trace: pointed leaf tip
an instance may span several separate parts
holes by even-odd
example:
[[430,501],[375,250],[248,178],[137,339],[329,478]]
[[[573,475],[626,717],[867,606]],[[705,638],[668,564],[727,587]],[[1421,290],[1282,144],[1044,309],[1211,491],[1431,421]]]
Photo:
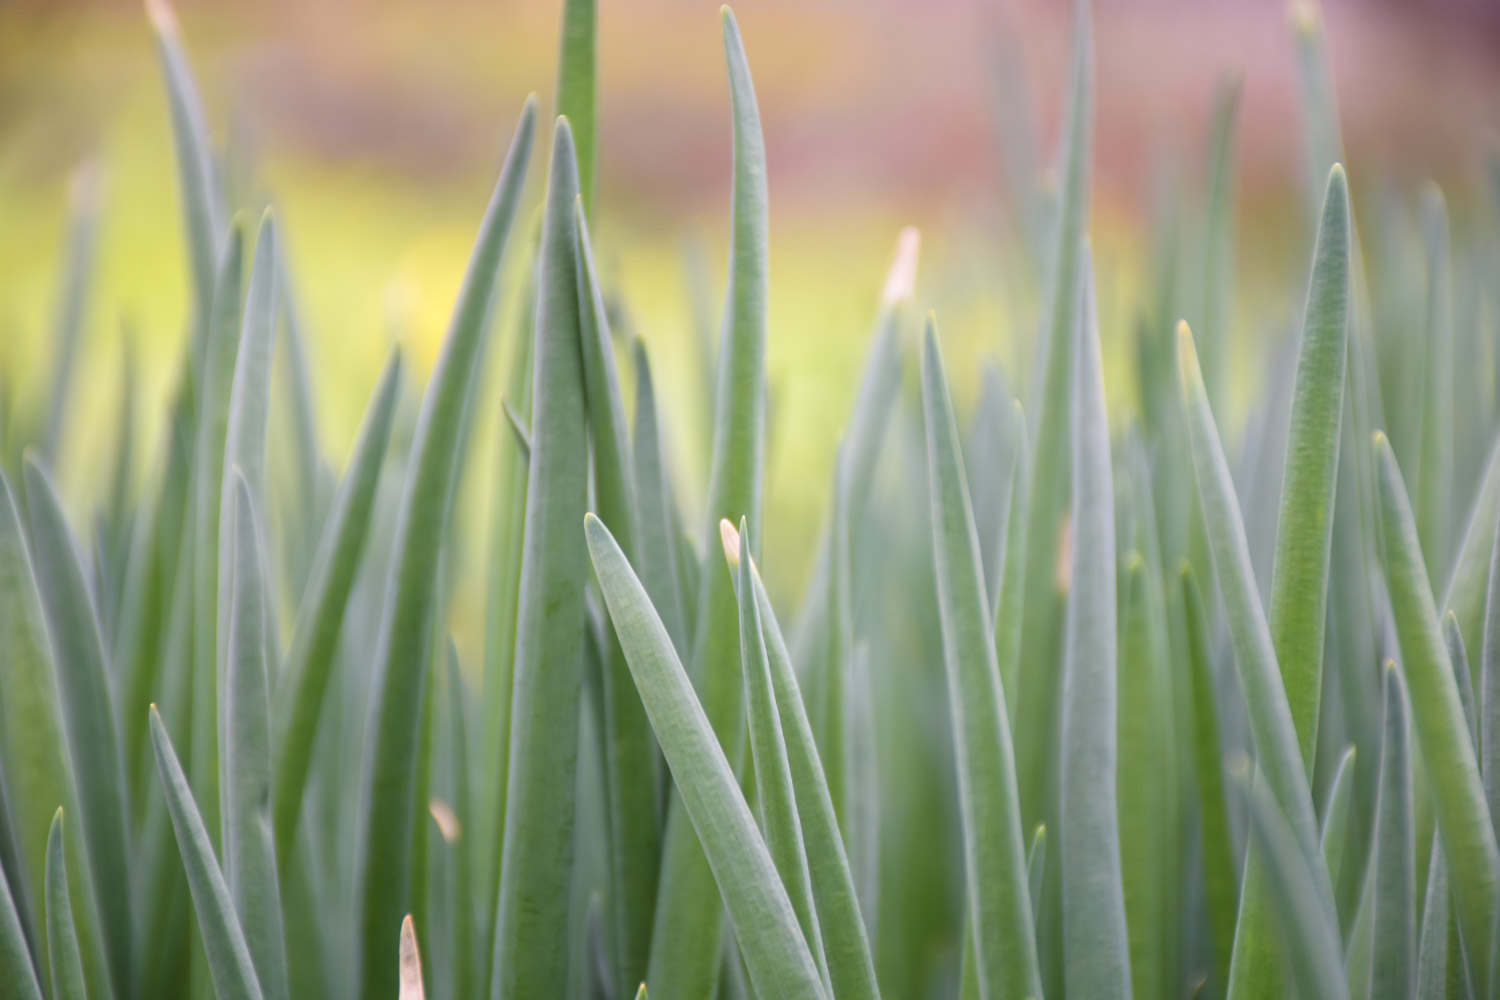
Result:
[[399,1000],[425,1000],[425,990],[423,984],[420,958],[411,914],[407,914],[403,919],[400,931],[399,958],[400,977]]
[[1317,4],[1312,0],[1294,0],[1289,6],[1289,16],[1294,29],[1299,35],[1310,36],[1317,34],[1321,26],[1321,15]]
[[740,533],[729,520],[726,518],[719,521],[720,536],[726,560],[731,570],[737,571],[740,564],[739,552],[740,548]]
[[157,32],[164,35],[176,35],[178,24],[175,13],[167,0],[145,0],[145,10],[150,21]]
[[890,308],[908,300],[913,296],[920,249],[920,232],[915,226],[908,226],[902,229],[898,237],[896,252],[886,280],[881,299],[883,307]]

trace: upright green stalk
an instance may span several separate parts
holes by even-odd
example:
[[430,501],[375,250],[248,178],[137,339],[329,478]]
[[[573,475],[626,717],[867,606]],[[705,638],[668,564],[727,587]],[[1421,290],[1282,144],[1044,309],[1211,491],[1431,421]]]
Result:
[[281,894],[271,820],[271,791],[272,783],[269,710],[267,578],[263,570],[263,544],[251,489],[238,464],[230,470],[234,499],[230,514],[231,530],[229,547],[223,551],[232,573],[223,705],[224,725],[221,780],[224,808],[224,856],[228,884],[266,1000],[284,1000],[290,995]]
[[1308,290],[1283,475],[1269,613],[1272,640],[1306,771],[1310,774],[1316,748],[1333,521],[1347,353],[1350,243],[1348,194],[1343,168],[1335,163],[1329,175]]
[[356,865],[356,995],[385,993],[395,981],[396,970],[389,960],[389,941],[409,907],[412,823],[415,811],[416,755],[426,680],[424,670],[435,611],[440,543],[450,519],[458,471],[459,445],[494,300],[496,277],[531,148],[535,100],[527,100],[476,241],[443,348],[423,400],[408,459],[408,474],[391,542],[393,554],[372,675],[370,718],[367,728]]
[[580,353],[579,248],[576,222],[577,172],[569,121],[559,118],[554,129],[538,281],[532,433],[517,626],[506,817],[490,991],[492,1000],[512,1000],[545,995],[567,980],[568,895],[559,888],[567,885],[573,864],[576,769],[583,653],[585,552],[578,526],[586,509],[588,476],[584,378]]
[[[759,524],[765,443],[765,362],[767,274],[767,208],[765,151],[754,90],[736,22],[727,7],[721,18],[732,105],[734,162],[730,259],[724,330],[719,352],[712,463],[705,510],[707,521],[702,551],[713,552],[720,519],[744,517]],[[712,993],[719,969],[719,942],[723,908],[700,844],[676,797],[667,812],[660,884],[647,980],[659,997],[698,997]],[[728,574],[710,567],[701,574],[690,671],[707,716],[732,767],[737,770],[743,753],[743,687],[739,666],[737,611]]]
[[1038,996],[1041,988],[1020,818],[1012,742],[985,599],[979,550],[957,431],[931,316],[924,334],[921,374],[935,577],[957,771],[966,881],[966,918],[974,933],[978,995],[982,998]]
[[[655,907],[661,836],[657,807],[657,752],[643,708],[611,628],[602,668],[606,790],[609,806],[608,829],[616,991],[623,992],[643,980],[649,959],[651,918]],[[640,513],[635,490],[635,472],[602,290],[596,272],[581,199],[575,207],[577,292],[582,370],[598,513],[616,525],[623,549],[639,559]]]
[[1373,878],[1374,918],[1372,948],[1371,997],[1409,997],[1415,985],[1416,961],[1416,897],[1411,762],[1409,753],[1405,696],[1395,664],[1389,662],[1384,670],[1385,712],[1384,738],[1381,753],[1381,774],[1375,826]]
[[1130,952],[1123,895],[1116,793],[1117,658],[1114,493],[1091,264],[1086,250],[1081,270],[1074,350],[1072,457],[1071,554],[1065,622],[1065,651],[1062,714],[1062,798],[1060,844],[1065,988],[1071,996],[1131,997]]
[[[1467,942],[1490,942],[1496,926],[1497,894],[1500,889],[1500,852],[1487,808],[1473,744],[1469,739],[1460,699],[1440,626],[1404,482],[1386,437],[1376,432],[1375,445],[1386,570],[1393,619],[1402,655],[1402,668],[1409,691],[1418,747],[1431,779],[1429,786],[1449,871],[1462,874],[1452,884],[1462,935]],[[1470,979],[1482,996],[1491,972],[1484,946],[1467,950]]]

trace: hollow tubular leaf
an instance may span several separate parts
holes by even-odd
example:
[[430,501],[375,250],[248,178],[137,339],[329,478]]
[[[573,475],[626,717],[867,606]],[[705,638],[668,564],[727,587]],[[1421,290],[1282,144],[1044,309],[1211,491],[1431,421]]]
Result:
[[560,38],[556,107],[557,115],[567,118],[573,131],[581,198],[585,210],[591,210],[593,203],[597,137],[596,116],[597,93],[596,70],[596,44],[597,0],[565,0]]
[[155,33],[169,102],[190,268],[199,316],[206,319],[214,293],[216,256],[224,224],[215,184],[215,171],[201,100],[181,45],[176,18],[166,0],[149,0],[147,8]]
[[1055,583],[1063,520],[1069,503],[1069,444],[1074,376],[1073,350],[1082,254],[1087,231],[1093,99],[1092,32],[1090,3],[1076,2],[1069,99],[1064,124],[1060,192],[1037,355],[1037,380],[1027,408],[1033,418],[1027,515],[1029,522],[1022,621],[1019,689],[1017,767],[1024,821],[1029,825],[1055,819],[1058,761],[1055,746],[1061,685],[1058,652],[1061,601]]
[[[1330,886],[1322,866],[1317,826],[1295,727],[1256,584],[1240,509],[1207,399],[1190,330],[1179,322],[1177,350],[1179,374],[1189,444],[1205,531],[1243,694],[1258,767],[1314,877],[1313,889],[1331,914],[1334,910]],[[1263,861],[1253,847],[1248,857],[1229,973],[1229,996],[1242,1000],[1248,996],[1275,996],[1281,991],[1274,924]]]
[[[1480,676],[1480,738],[1483,784],[1489,814],[1492,818],[1500,815],[1500,531],[1495,531],[1489,565],[1487,596],[1484,607]],[[1500,507],[1492,517],[1500,518]]]
[[1306,302],[1283,472],[1269,613],[1271,636],[1305,767],[1310,773],[1316,746],[1335,495],[1347,354],[1350,242],[1349,205],[1344,170],[1335,163],[1328,178]]
[[577,175],[568,120],[558,119],[554,131],[541,249],[535,333],[532,437],[516,631],[506,815],[491,978],[491,1000],[509,1000],[544,995],[567,979],[569,896],[558,887],[567,885],[572,872],[580,698],[583,676],[585,550],[577,527],[587,505],[588,449],[584,379],[580,356],[581,337],[576,220]]
[[228,621],[223,714],[225,720],[221,772],[224,808],[224,855],[227,881],[261,985],[268,1000],[284,1000],[289,996],[286,945],[271,819],[271,789],[272,783],[269,712],[267,579],[263,570],[261,533],[250,485],[238,465],[229,469],[234,488],[229,547],[223,551],[231,570],[232,589]]
[[752,560],[750,574],[766,644],[776,707],[784,739],[822,939],[822,949],[827,961],[832,997],[871,1000],[879,996],[873,960],[845,842],[840,831],[812,729],[791,657],[763,582]]
[[91,877],[96,888],[101,930],[116,992],[123,994],[131,981],[130,844],[126,819],[125,778],[115,724],[106,658],[82,565],[51,482],[34,457],[27,456],[24,471],[33,568],[50,640],[54,667]]
[[1264,862],[1264,871],[1281,917],[1279,933],[1283,934],[1299,995],[1337,1000],[1345,1000],[1350,994],[1344,968],[1337,924],[1317,885],[1322,876],[1307,865],[1308,857],[1258,770],[1253,777],[1245,774],[1243,765],[1237,777],[1248,799],[1250,828]]
[[1341,756],[1331,784],[1322,820],[1320,843],[1325,867],[1329,874],[1331,884],[1337,885],[1346,862],[1355,778],[1356,747],[1350,744]]
[[987,998],[1038,996],[1040,985],[1010,729],[1000,684],[981,573],[980,556],[958,436],[933,322],[929,315],[923,339],[921,378],[936,587],[957,770],[966,880],[966,918],[974,930],[978,995]]
[[658,608],[677,648],[684,655],[688,655],[687,614],[676,568],[679,527],[676,520],[663,453],[663,445],[651,368],[644,343],[638,339],[634,341],[635,402],[634,426],[632,435],[635,483],[640,519],[639,550],[636,558],[654,605]]
[[[718,520],[743,517],[760,524],[765,443],[765,375],[768,232],[765,151],[756,98],[737,23],[727,7],[722,11],[722,31],[731,96],[733,131],[733,169],[730,265],[714,407],[712,458],[705,510],[707,516],[701,551],[710,553],[718,542]],[[696,835],[679,808],[669,805],[665,830],[661,877],[647,980],[659,997],[699,996],[711,993],[718,976],[723,906]],[[735,600],[727,572],[704,571],[700,575],[690,672],[701,695],[704,710],[733,767],[738,769],[744,740],[743,713]]]
[[150,734],[159,776],[191,894],[214,991],[219,1000],[262,1000],[261,992],[243,930],[237,918],[230,892],[217,862],[206,829],[192,797],[188,782],[155,705],[150,707]]
[[[0,472],[0,787],[5,811],[16,836],[16,860],[9,872],[14,894],[40,893],[45,884],[47,859],[46,818],[61,802],[76,815],[76,794],[60,691],[56,683],[32,562],[10,484]],[[65,848],[72,871],[71,890],[76,926],[88,958],[87,974],[97,996],[109,991],[109,973],[102,950],[97,905],[84,841],[75,821],[66,829]]]
[[[649,958],[651,920],[655,909],[661,833],[657,809],[657,757],[648,722],[615,639],[611,638],[604,652],[603,677],[606,787],[608,796],[611,891],[609,895],[616,963],[614,988],[621,993],[644,978]],[[640,516],[635,489],[633,461],[603,295],[596,272],[582,201],[575,205],[578,318],[583,382],[594,472],[593,481],[598,514],[619,527],[622,549],[639,560]]]
[[425,681],[426,648],[435,608],[439,545],[451,513],[462,432],[495,293],[496,274],[513,217],[531,147],[535,113],[534,99],[528,99],[475,243],[447,335],[424,397],[410,451],[409,470],[391,542],[393,554],[373,672],[355,871],[358,962],[355,993],[388,993],[397,973],[389,959],[389,940],[406,912],[412,863],[410,848],[416,781],[416,754]]
[[1371,996],[1409,997],[1415,985],[1416,961],[1416,893],[1411,762],[1405,697],[1397,670],[1389,661],[1384,671],[1385,717],[1375,824],[1375,850],[1373,872],[1374,919],[1372,945]]
[[322,530],[321,540],[299,605],[290,648],[276,683],[273,756],[273,825],[278,863],[284,868],[292,850],[323,704],[337,659],[337,650],[351,594],[369,532],[376,494],[399,393],[401,365],[399,350],[393,350],[377,383],[356,438],[348,466]]
[[63,836],[63,809],[59,806],[48,833],[46,869],[46,913],[47,947],[53,1000],[85,1000],[88,996],[80,947],[73,918]]
[[1065,623],[1065,652],[1062,709],[1062,798],[1060,845],[1065,983],[1069,994],[1096,997],[1130,997],[1130,954],[1123,895],[1116,792],[1117,658],[1113,484],[1091,265],[1086,250],[1081,271],[1074,350],[1072,457],[1071,560]]
[[1216,979],[1221,983],[1227,980],[1237,916],[1239,866],[1233,849],[1227,812],[1218,711],[1219,700],[1215,690],[1209,624],[1194,573],[1185,563],[1179,572],[1192,700],[1194,773],[1196,778],[1203,857],[1205,899]]
[[745,684],[747,727],[754,768],[757,809],[766,844],[786,891],[810,951],[827,987],[828,977],[786,747],[776,703],[764,635],[751,577],[752,566],[746,522],[742,518],[738,531],[726,520],[721,522],[724,557],[735,579],[739,618],[739,631]]
[[[1392,616],[1402,656],[1401,665],[1409,694],[1417,742],[1430,780],[1430,792],[1449,871],[1463,874],[1451,883],[1464,941],[1489,942],[1494,931],[1500,878],[1500,853],[1486,804],[1473,744],[1469,739],[1461,703],[1441,631],[1404,482],[1387,438],[1377,431],[1374,440],[1386,575]],[[1471,981],[1482,995],[1490,974],[1485,948],[1471,948],[1467,954]]]
[[43,1000],[43,994],[32,963],[29,949],[6,872],[0,868],[0,981],[6,984],[8,989],[13,990],[16,1000]]
[[584,525],[590,557],[611,619],[620,638],[627,662],[681,797],[681,802],[698,835],[729,914],[754,989],[758,995],[794,998],[821,998],[827,996],[789,899],[727,759],[659,618],[621,550],[600,520],[588,514]]

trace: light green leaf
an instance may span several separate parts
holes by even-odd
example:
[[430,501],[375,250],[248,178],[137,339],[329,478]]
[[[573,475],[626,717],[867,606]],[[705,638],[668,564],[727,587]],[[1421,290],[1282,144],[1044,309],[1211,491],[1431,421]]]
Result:
[[1329,874],[1331,884],[1337,885],[1348,857],[1349,826],[1351,818],[1355,779],[1356,746],[1350,744],[1341,756],[1331,785],[1322,819],[1320,842],[1325,867]]
[[166,0],[148,0],[147,9],[155,34],[170,106],[187,249],[200,327],[194,343],[207,336],[207,318],[214,297],[216,256],[224,227],[215,181],[213,161],[201,100],[182,49],[176,18]]
[[596,576],[634,679],[680,795],[679,800],[698,835],[731,921],[753,985],[758,995],[794,998],[822,998],[826,995],[790,901],[723,750],[675,652],[670,639],[641,584],[605,525],[590,514],[585,519],[585,533]]
[[993,613],[996,652],[1001,684],[1014,730],[1016,726],[1015,713],[1020,702],[1019,685],[1022,628],[1025,603],[1025,574],[1029,529],[1028,505],[1030,497],[1029,480],[1031,465],[1026,419],[1021,403],[1014,400],[1012,419],[1016,441],[1016,453],[1010,487],[1011,495],[1008,511],[999,585],[995,596]]
[[760,615],[751,578],[753,570],[746,521],[742,518],[738,532],[727,520],[721,521],[723,553],[735,580],[739,617],[739,632],[745,683],[747,726],[754,767],[756,806],[767,846],[825,987],[831,988],[821,936],[788,757],[777,706]]
[[633,349],[635,380],[635,412],[632,432],[635,484],[640,520],[637,559],[654,606],[658,608],[679,652],[688,655],[687,614],[676,566],[679,529],[663,454],[664,448],[649,360],[644,343],[636,338]]
[[1166,669],[1165,653],[1156,648],[1148,603],[1152,576],[1140,551],[1132,550],[1125,559],[1119,645],[1117,724],[1118,739],[1116,788],[1119,827],[1120,873],[1129,940],[1132,995],[1146,997],[1168,994],[1170,918],[1172,876],[1181,863],[1169,848],[1179,820],[1171,794],[1172,746],[1168,739],[1173,723],[1168,693],[1156,675],[1158,668]]
[[284,1000],[289,994],[285,937],[271,821],[271,766],[268,661],[268,580],[262,568],[263,545],[251,487],[237,464],[228,470],[234,487],[229,546],[221,550],[230,566],[232,583],[225,668],[223,754],[220,773],[224,807],[224,854],[227,880],[257,973],[268,1000]]
[[1421,442],[1411,476],[1416,488],[1414,513],[1430,580],[1437,580],[1448,561],[1454,443],[1454,344],[1447,208],[1440,189],[1429,183],[1421,193],[1420,215],[1426,262],[1426,316],[1425,360],[1420,412]]
[[160,780],[164,792],[197,917],[214,991],[219,1000],[259,1000],[262,996],[244,933],[237,918],[229,890],[215,858],[212,846],[182,769],[155,705],[150,707],[150,732]]
[[838,825],[808,714],[790,654],[763,582],[752,560],[750,574],[766,644],[776,707],[785,744],[822,940],[821,947],[827,961],[832,995],[842,1000],[870,1000],[879,996],[873,960],[845,844]]
[[1500,507],[1500,437],[1497,437],[1491,449],[1479,484],[1442,602],[1442,608],[1453,611],[1458,618],[1466,648],[1477,649],[1484,640],[1487,617],[1486,595],[1491,592],[1489,586],[1493,542],[1497,535],[1497,511]]
[[1034,916],[1039,906],[1046,866],[1047,827],[1043,824],[1039,824],[1034,831],[1032,841],[1027,854],[1028,887]]
[[596,38],[597,0],[564,0],[557,81],[556,115],[567,118],[573,130],[580,192],[585,211],[592,210],[595,180],[597,126]]
[[966,880],[966,918],[974,930],[978,995],[987,998],[1035,996],[1040,990],[1032,912],[1027,883],[1013,750],[983,586],[979,551],[953,411],[931,316],[924,334],[921,374],[936,587],[957,769]]
[[1064,119],[1057,214],[1036,355],[1036,379],[1027,407],[1032,423],[1026,557],[1017,718],[1017,767],[1023,820],[1028,826],[1057,819],[1059,760],[1055,748],[1061,698],[1060,642],[1061,598],[1056,585],[1058,559],[1070,488],[1070,433],[1074,376],[1073,352],[1082,256],[1088,227],[1092,142],[1093,84],[1091,3],[1075,2],[1075,24],[1067,110]]
[[1317,884],[1322,876],[1307,865],[1308,856],[1257,769],[1253,776],[1246,773],[1249,766],[1242,762],[1235,776],[1248,799],[1250,824],[1259,856],[1264,859],[1263,872],[1279,912],[1279,930],[1288,954],[1298,995],[1335,1000],[1343,1000],[1350,995],[1344,971],[1337,923]]
[[1395,664],[1388,662],[1384,670],[1385,718],[1375,822],[1373,877],[1374,918],[1372,948],[1371,996],[1381,997],[1409,997],[1415,985],[1416,961],[1416,887],[1413,820],[1412,777],[1405,696]]
[[50,826],[47,843],[46,874],[46,913],[48,958],[53,1000],[85,1000],[88,996],[80,947],[74,923],[63,836],[63,809],[59,807]]
[[1064,975],[1067,992],[1081,997],[1130,997],[1131,985],[1130,953],[1123,893],[1116,793],[1117,655],[1113,482],[1091,263],[1086,250],[1081,267],[1074,350],[1072,456],[1071,555],[1065,623],[1065,650],[1062,711],[1062,800],[1060,837]]
[[359,844],[355,870],[357,935],[356,994],[388,992],[397,975],[389,960],[389,939],[408,910],[416,753],[425,685],[426,650],[435,613],[439,548],[453,506],[460,442],[492,308],[497,272],[529,157],[535,114],[535,100],[528,99],[477,237],[441,353],[424,396],[408,460],[409,471],[391,543],[393,554],[372,678],[372,698],[362,786]]
[[[201,368],[197,383],[197,434],[192,462],[191,511],[183,513],[192,527],[191,542],[180,549],[190,563],[193,585],[189,592],[193,619],[186,623],[192,644],[187,665],[193,701],[191,744],[202,749],[188,760],[189,772],[211,836],[217,843],[221,833],[218,785],[218,648],[221,532],[219,522],[224,480],[225,452],[239,346],[244,327],[242,302],[244,219],[236,214],[231,223],[217,267],[212,306],[202,347]],[[263,293],[268,275],[260,253],[261,269],[259,275]]]
[[109,672],[82,565],[51,482],[33,456],[27,456],[24,472],[27,513],[36,583],[50,639],[54,667],[91,879],[98,894],[99,920],[115,992],[124,993],[131,979],[130,842],[126,821],[125,779],[112,706]]
[[6,873],[0,868],[0,980],[13,990],[16,1000],[43,1000],[43,994],[32,964],[30,953]]
[[1219,700],[1215,690],[1210,627],[1193,570],[1184,562],[1179,574],[1192,702],[1192,753],[1196,781],[1202,846],[1205,905],[1207,910],[1215,982],[1227,983],[1237,917],[1240,868],[1232,846],[1226,804],[1218,710]]
[[554,130],[538,280],[532,437],[515,646],[513,699],[500,892],[493,945],[491,998],[509,1000],[545,995],[567,979],[569,895],[558,888],[567,885],[572,869],[578,735],[583,663],[585,552],[577,527],[587,505],[588,451],[584,377],[580,360],[581,323],[577,273],[579,251],[575,215],[577,177],[571,133],[566,119],[558,119]]
[[69,180],[70,219],[62,266],[58,269],[61,277],[58,299],[58,312],[52,332],[52,371],[47,397],[47,414],[40,445],[41,453],[48,462],[55,464],[65,428],[78,350],[93,272],[101,195],[101,179],[96,165],[89,163],[79,168]]
[[[732,108],[734,165],[729,273],[714,406],[712,462],[704,511],[706,522],[701,544],[703,552],[715,551],[719,519],[743,517],[760,524],[765,443],[765,378],[768,229],[765,152],[756,98],[737,24],[727,6],[722,13],[722,29]],[[712,993],[718,977],[723,906],[699,841],[680,808],[669,804],[666,821],[658,904],[647,980],[660,997],[701,996]],[[737,770],[743,753],[743,684],[739,674],[737,610],[728,574],[714,570],[700,573],[690,664],[692,676],[708,718],[733,768]]]
[[[661,835],[657,809],[657,753],[641,702],[633,687],[616,640],[612,637],[604,654],[603,681],[606,786],[608,794],[612,933],[616,964],[612,988],[622,993],[645,976],[650,952],[651,925],[656,902]],[[634,482],[634,467],[603,295],[598,280],[581,199],[575,204],[578,323],[597,512],[619,528],[622,549],[639,559],[640,524]]]
[[[1500,853],[1486,805],[1474,748],[1467,734],[1462,707],[1441,631],[1402,475],[1384,434],[1375,433],[1375,446],[1386,573],[1392,616],[1400,646],[1402,668],[1409,693],[1417,741],[1430,781],[1429,788],[1449,870],[1464,873],[1452,885],[1462,935],[1466,941],[1490,941],[1495,925],[1500,876]],[[1480,995],[1485,991],[1490,969],[1481,948],[1469,954],[1470,977]]]
[[283,870],[292,852],[324,701],[337,659],[337,649],[357,573],[369,534],[375,500],[401,384],[401,355],[393,349],[373,392],[350,455],[348,466],[326,521],[299,607],[291,644],[276,684],[273,719],[273,824],[277,859]]
[[1310,772],[1316,748],[1333,521],[1348,338],[1350,227],[1347,187],[1343,168],[1335,164],[1329,175],[1309,283],[1284,464],[1269,612],[1272,641],[1306,770]]
[[[1487,599],[1484,603],[1480,676],[1480,747],[1485,798],[1491,818],[1500,816],[1500,531],[1495,531],[1489,561]],[[1490,519],[1500,518],[1500,507]]]
[[[1330,886],[1322,866],[1317,826],[1292,716],[1277,662],[1272,638],[1258,594],[1242,518],[1198,366],[1192,336],[1185,323],[1178,324],[1178,366],[1190,448],[1205,530],[1243,695],[1258,768],[1304,856],[1304,866],[1313,873],[1312,889],[1331,915],[1334,911]],[[1247,996],[1275,996],[1280,991],[1275,941],[1263,860],[1253,847],[1247,858],[1244,885],[1229,974],[1229,995],[1240,1000]]]
[[[0,472],[0,781],[7,818],[16,835],[17,862],[9,874],[20,907],[25,899],[39,899],[44,890],[48,847],[46,817],[62,803],[77,814],[75,789],[64,722],[31,561],[9,483]],[[69,824],[64,844],[74,873],[70,888],[77,929],[88,959],[87,975],[98,997],[110,991],[109,973],[103,954],[94,891],[78,823]]]

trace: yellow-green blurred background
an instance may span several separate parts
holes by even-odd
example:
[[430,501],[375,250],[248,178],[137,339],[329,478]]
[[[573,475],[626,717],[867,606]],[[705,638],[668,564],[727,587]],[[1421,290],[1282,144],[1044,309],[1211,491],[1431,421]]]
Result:
[[[755,79],[768,146],[771,207],[770,379],[775,423],[767,484],[767,542],[773,580],[795,594],[829,488],[829,463],[850,402],[884,271],[900,226],[915,223],[925,237],[917,302],[936,308],[959,397],[972,396],[977,362],[992,355],[1014,373],[1034,334],[1038,274],[1021,251],[1006,191],[1028,187],[1052,160],[1064,83],[1071,5],[1060,0],[751,0],[736,9]],[[526,92],[536,90],[547,108],[555,71],[558,0],[213,1],[180,3],[177,16],[236,201],[275,203],[311,341],[324,446],[339,464],[391,340],[399,340],[426,379],[501,152]],[[0,3],[0,369],[23,405],[43,392],[70,176],[84,162],[98,165],[104,206],[76,398],[59,470],[70,496],[86,498],[103,470],[126,327],[133,330],[149,397],[138,428],[149,454],[159,443],[159,413],[184,340],[189,296],[167,110],[148,21],[135,1]],[[1207,131],[1215,86],[1237,75],[1243,84],[1237,163],[1236,387],[1260,376],[1248,363],[1262,338],[1281,334],[1299,304],[1307,256],[1299,197],[1303,153],[1289,12],[1278,0],[1116,0],[1095,4],[1096,106],[1092,228],[1112,407],[1130,408],[1129,337],[1150,285],[1150,220],[1176,207],[1188,219],[1201,205]],[[689,484],[704,477],[700,371],[684,261],[703,260],[717,320],[727,242],[729,127],[716,1],[600,0],[597,244],[606,276],[652,353],[678,473]],[[1500,5],[1488,0],[1329,3],[1324,17],[1356,195],[1438,177],[1463,228],[1487,132],[1500,123]],[[512,334],[514,306],[508,295],[500,313],[502,339]]]

